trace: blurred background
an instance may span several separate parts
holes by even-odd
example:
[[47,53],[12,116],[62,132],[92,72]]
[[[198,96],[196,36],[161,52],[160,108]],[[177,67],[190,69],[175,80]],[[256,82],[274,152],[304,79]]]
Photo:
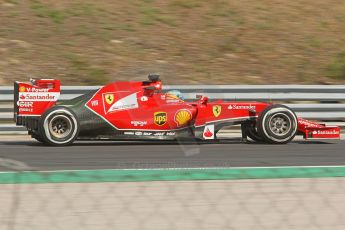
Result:
[[278,0],[211,0],[128,0],[124,1],[108,0],[93,1],[89,0],[0,0],[0,85],[9,85],[14,80],[26,80],[30,77],[48,77],[60,79],[63,85],[96,85],[115,80],[136,79],[145,79],[149,72],[160,73],[166,84],[345,84],[345,0],[296,0],[292,1]]

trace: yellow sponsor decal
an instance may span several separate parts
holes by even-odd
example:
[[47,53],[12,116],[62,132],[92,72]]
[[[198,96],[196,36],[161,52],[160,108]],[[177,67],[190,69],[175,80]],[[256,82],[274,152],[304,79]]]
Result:
[[19,91],[20,92],[25,92],[26,90],[25,86],[20,86]]
[[212,109],[213,109],[213,114],[216,118],[217,117],[221,114],[222,107],[218,105],[214,105]]
[[192,119],[192,115],[190,111],[186,110],[182,110],[178,111],[175,115],[175,122],[176,122],[178,126],[182,126],[187,125],[190,120]]
[[155,112],[154,115],[154,123],[159,126],[164,126],[162,125],[166,124],[167,120],[167,113],[165,112]]

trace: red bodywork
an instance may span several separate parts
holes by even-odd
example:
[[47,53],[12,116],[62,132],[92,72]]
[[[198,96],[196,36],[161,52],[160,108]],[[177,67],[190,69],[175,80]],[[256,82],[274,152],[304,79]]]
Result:
[[306,140],[307,139],[339,139],[340,137],[340,129],[339,127],[331,126],[327,126],[314,122],[309,121],[302,118],[298,118],[298,129],[300,133],[302,133]]
[[[142,82],[115,82],[100,89],[86,104],[87,107],[110,123],[115,128],[121,130],[167,131],[173,131],[190,126],[198,127],[206,127],[209,124],[216,124],[220,127],[232,124],[238,124],[249,119],[256,119],[262,110],[271,104],[259,102],[228,102],[220,100],[209,102],[207,97],[201,96],[199,100],[195,102],[186,102],[175,98],[171,98],[161,92],[162,86],[161,82],[155,82],[144,86]],[[298,130],[306,139],[315,138],[322,138],[333,139],[340,138],[340,127],[329,127],[300,118],[298,119]],[[203,138],[213,137],[218,130],[212,131],[204,128]],[[125,98],[129,100],[124,100],[125,104],[121,103],[114,109],[115,104]],[[156,122],[158,113],[165,122]]]
[[33,80],[29,83],[21,82],[14,82],[14,117],[17,123],[22,123],[22,118],[31,117],[39,117],[48,109],[55,105],[60,95],[60,81],[52,79],[42,79],[38,80]]
[[[186,102],[162,92],[162,85],[161,81],[157,81],[149,82],[115,82],[107,85],[101,88],[90,98],[85,103],[85,107],[101,118],[113,127],[116,131],[120,131],[127,135],[143,135],[150,132],[159,132],[173,136],[180,130],[191,129],[194,136],[200,137],[204,139],[216,139],[216,134],[220,128],[231,125],[240,124],[247,121],[255,121],[263,110],[272,104],[259,102],[230,102],[221,100],[209,101],[207,97],[202,96],[197,100],[193,102]],[[60,93],[60,82],[57,80],[42,79],[31,83],[25,83],[15,82],[15,88],[17,91],[15,101],[15,116],[18,121],[21,117],[34,116],[41,116],[46,110],[55,105]],[[300,118],[298,120],[298,133],[303,135],[305,139],[318,138],[325,138],[336,139],[340,138],[340,131],[339,127],[329,127]]]

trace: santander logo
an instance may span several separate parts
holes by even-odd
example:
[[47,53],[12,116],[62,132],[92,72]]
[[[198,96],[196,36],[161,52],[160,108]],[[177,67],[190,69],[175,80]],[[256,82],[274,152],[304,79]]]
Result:
[[207,137],[212,137],[213,135],[213,133],[207,128],[205,132],[204,131],[204,136]]
[[320,135],[338,135],[339,133],[339,131],[335,130],[317,130],[316,132],[316,130],[312,132],[312,134],[317,135],[317,134]]
[[206,139],[213,139],[215,138],[214,125],[214,124],[210,125],[206,125],[203,132],[203,138]]
[[57,101],[59,97],[60,93],[58,92],[50,92],[48,93],[19,93],[19,101]]

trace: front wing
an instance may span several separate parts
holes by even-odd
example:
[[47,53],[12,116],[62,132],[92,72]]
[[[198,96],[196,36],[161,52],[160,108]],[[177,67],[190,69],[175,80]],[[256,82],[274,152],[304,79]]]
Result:
[[302,118],[298,118],[298,128],[299,132],[303,135],[305,139],[340,139],[340,128],[335,126],[325,126],[325,125],[314,122],[309,121]]

